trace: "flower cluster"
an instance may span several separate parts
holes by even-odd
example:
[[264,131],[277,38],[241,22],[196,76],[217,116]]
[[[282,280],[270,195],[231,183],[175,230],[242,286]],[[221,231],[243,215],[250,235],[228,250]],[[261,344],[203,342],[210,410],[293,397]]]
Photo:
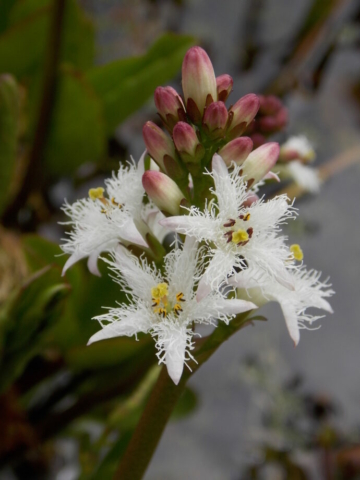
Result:
[[[299,330],[316,319],[306,312],[309,306],[332,312],[326,298],[333,294],[329,285],[320,281],[318,272],[306,270],[302,263],[303,254],[299,245],[286,245],[287,238],[281,234],[281,226],[298,214],[285,194],[269,199],[258,196],[260,186],[268,178],[278,178],[272,171],[280,157],[284,163],[293,156],[294,144],[281,147],[275,142],[263,143],[254,149],[254,141],[244,133],[254,131],[254,121],[260,106],[263,112],[263,127],[270,124],[270,116],[275,115],[278,123],[284,121],[284,112],[276,101],[248,94],[228,108],[225,103],[232,89],[233,81],[229,75],[215,76],[212,64],[205,51],[199,47],[193,47],[186,53],[182,70],[183,97],[171,87],[158,87],[155,92],[155,104],[167,133],[154,123],[147,122],[142,131],[147,150],[137,164],[133,161],[123,167],[100,187],[90,189],[88,198],[64,206],[64,212],[69,216],[71,229],[62,247],[70,256],[64,267],[64,271],[80,259],[87,257],[90,271],[98,275],[97,261],[102,252],[110,252],[104,259],[127,297],[127,302],[96,317],[102,328],[90,339],[89,343],[116,336],[135,336],[141,332],[150,334],[155,338],[160,363],[165,363],[170,376],[175,383],[179,383],[185,363],[192,358],[195,323],[216,325],[220,321],[227,323],[239,314],[256,308],[269,301],[280,302],[291,338],[297,344],[299,340]],[[173,243],[163,242],[167,233],[172,236]],[[297,148],[308,159],[309,153]]]

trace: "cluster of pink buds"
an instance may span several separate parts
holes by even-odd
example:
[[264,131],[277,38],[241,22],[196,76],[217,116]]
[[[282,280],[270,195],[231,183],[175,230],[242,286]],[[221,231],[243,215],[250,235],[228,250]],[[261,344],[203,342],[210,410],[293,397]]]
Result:
[[260,95],[259,100],[260,104],[258,112],[255,118],[248,127],[245,133],[250,136],[253,141],[255,147],[259,146],[265,143],[269,136],[284,129],[287,125],[288,117],[286,108],[278,97],[271,95],[266,96]]
[[[182,68],[183,97],[172,87],[158,87],[155,91],[154,99],[158,113],[167,132],[164,131],[151,121],[147,122],[143,128],[143,136],[148,152],[163,172],[186,190],[189,171],[193,177],[201,175],[205,168],[209,168],[213,155],[218,152],[229,167],[233,161],[239,166],[248,158],[253,149],[253,141],[247,136],[242,136],[252,125],[261,104],[259,97],[254,94],[245,95],[228,108],[225,103],[232,91],[233,79],[227,73],[216,78],[213,66],[206,52],[201,47],[192,47],[185,56]],[[268,144],[269,152],[275,152],[275,155],[267,155],[266,173],[272,168],[278,157],[278,147],[274,148],[274,144]],[[259,160],[259,165],[263,163],[264,151],[253,151],[254,160],[250,161],[251,171],[255,169],[253,163]]]

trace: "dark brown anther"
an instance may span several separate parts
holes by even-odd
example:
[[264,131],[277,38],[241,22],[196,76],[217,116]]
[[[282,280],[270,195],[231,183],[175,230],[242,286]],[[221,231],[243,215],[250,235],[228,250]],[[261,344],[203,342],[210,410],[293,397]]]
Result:
[[236,245],[239,246],[244,246],[250,241],[248,240],[246,241],[240,242]]
[[247,229],[247,232],[249,236],[249,238],[252,238],[253,232],[253,228],[251,227]]
[[227,227],[231,227],[235,225],[236,221],[233,219],[229,219],[228,222],[223,225],[223,226],[227,228]]

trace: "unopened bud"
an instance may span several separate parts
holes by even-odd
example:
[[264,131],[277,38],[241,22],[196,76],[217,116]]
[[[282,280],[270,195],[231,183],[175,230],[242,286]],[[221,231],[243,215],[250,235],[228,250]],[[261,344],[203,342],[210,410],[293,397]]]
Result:
[[203,128],[205,129],[206,133],[210,134],[214,138],[224,135],[224,130],[227,124],[228,118],[228,113],[227,109],[225,105],[222,101],[211,103],[206,109],[203,118]]
[[230,108],[229,115],[232,115],[232,120],[230,126],[229,138],[234,138],[240,135],[246,128],[249,123],[253,120],[257,113],[259,108],[259,99],[257,95],[253,94],[248,94],[243,97],[236,102],[235,105]]
[[174,215],[178,215],[180,212],[180,203],[184,200],[184,196],[176,183],[166,175],[160,172],[152,171],[146,171],[142,177],[142,183],[145,190],[149,197],[161,211]]
[[244,163],[243,163],[241,172],[247,182],[249,188],[254,184],[261,180],[275,165],[279,156],[279,152],[280,148],[278,143],[274,142],[270,142],[263,145],[258,148],[252,152],[250,154]]
[[270,116],[266,116],[260,117],[257,121],[258,128],[262,133],[269,134],[282,130],[285,126],[288,120],[287,111],[285,108],[281,108],[276,115]]
[[203,146],[199,142],[198,138],[192,126],[185,122],[178,122],[175,126],[173,132],[173,139],[176,147],[181,157],[186,163],[193,162],[199,162],[204,155],[205,151]]
[[231,76],[227,74],[225,74],[220,76],[216,77],[217,92],[218,96],[217,97],[218,101],[222,101],[225,102],[232,90],[233,84],[233,80]]
[[148,121],[143,128],[143,136],[146,147],[150,155],[165,172],[166,170],[164,163],[164,157],[168,156],[173,159],[176,157],[175,148],[173,143],[170,137],[160,128],[152,122]]
[[256,132],[250,135],[251,139],[252,139],[254,148],[257,148],[262,145],[266,143],[266,139],[264,135],[260,133]]
[[215,73],[210,59],[205,51],[199,47],[193,47],[188,50],[185,56],[182,67],[182,84],[187,112],[191,119],[198,124],[201,120],[205,107],[217,99],[217,91]]
[[228,143],[220,149],[218,153],[222,158],[227,166],[231,166],[231,162],[235,162],[237,165],[241,165],[246,159],[250,153],[253,147],[253,141],[248,137],[241,137],[233,140]]
[[291,137],[281,146],[280,151],[280,155],[279,160],[285,162],[293,160],[299,160],[304,163],[310,162],[314,160],[316,156],[315,152],[311,144],[305,136],[300,135]]
[[154,99],[156,107],[166,127],[168,127],[171,132],[175,124],[180,120],[185,120],[185,112],[183,103],[179,95],[174,88],[168,86],[166,87],[157,87],[154,94]]
[[259,95],[260,105],[259,112],[260,114],[265,116],[270,115],[275,115],[280,109],[284,108],[283,104],[279,98],[273,95],[266,95],[268,96],[261,95],[260,97]]

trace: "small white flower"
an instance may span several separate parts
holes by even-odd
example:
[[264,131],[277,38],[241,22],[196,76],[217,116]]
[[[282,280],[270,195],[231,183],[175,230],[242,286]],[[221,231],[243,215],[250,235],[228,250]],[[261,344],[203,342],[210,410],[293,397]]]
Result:
[[294,160],[300,160],[303,162],[310,162],[314,160],[316,156],[314,149],[312,145],[307,138],[303,135],[299,135],[290,137],[285,143],[281,145],[280,152],[280,159],[285,161]]
[[214,324],[216,319],[228,323],[235,315],[257,307],[252,302],[236,299],[226,299],[218,292],[213,292],[205,301],[197,302],[195,297],[196,279],[200,274],[202,267],[199,261],[199,250],[194,239],[187,237],[183,249],[176,248],[164,258],[165,272],[163,276],[154,265],[150,266],[143,258],[137,259],[120,245],[113,254],[113,261],[108,261],[111,269],[117,276],[116,280],[128,295],[129,304],[114,308],[110,308],[108,312],[94,318],[100,322],[102,329],[90,338],[89,344],[103,339],[120,336],[133,336],[140,332],[149,333],[156,339],[159,363],[166,363],[168,372],[174,383],[179,384],[185,362],[191,358],[190,352],[193,348],[192,338],[193,334],[192,323]]
[[291,272],[291,276],[293,280],[294,289],[290,290],[273,281],[271,277],[252,268],[247,269],[232,277],[229,282],[232,286],[237,287],[238,297],[254,301],[259,307],[270,301],[275,301],[279,303],[283,312],[289,333],[296,346],[300,338],[300,328],[306,328],[306,323],[311,324],[320,317],[311,315],[305,312],[307,308],[314,307],[332,313],[332,308],[325,298],[331,296],[334,292],[328,283],[319,281],[321,274],[314,270],[307,271],[305,266]]
[[283,176],[292,178],[294,182],[305,190],[309,192],[314,194],[319,193],[321,185],[321,180],[319,176],[318,170],[303,164],[300,162],[295,160],[281,166],[280,174],[283,171]]
[[279,226],[287,220],[295,216],[295,211],[289,203],[286,194],[265,202],[262,198],[255,201],[249,205],[247,186],[244,179],[241,175],[241,166],[234,166],[233,171],[229,174],[225,164],[219,155],[214,155],[212,165],[212,176],[214,180],[215,188],[212,192],[216,196],[216,200],[210,202],[207,209],[203,212],[193,206],[189,210],[189,215],[170,217],[161,221],[162,225],[181,233],[195,237],[198,241],[204,241],[209,245],[210,259],[209,265],[200,283],[198,291],[198,300],[209,294],[209,290],[218,288],[226,278],[249,265],[266,272],[278,281],[292,289],[291,278],[288,273],[288,269],[294,267],[289,259],[289,248],[284,244],[285,237],[279,235]]
[[70,217],[70,221],[63,223],[74,227],[62,246],[63,252],[71,254],[64,267],[63,273],[80,259],[88,257],[88,265],[90,272],[100,276],[97,266],[97,260],[101,252],[113,249],[120,242],[133,243],[144,247],[148,246],[138,229],[141,229],[143,234],[146,229],[142,219],[142,201],[144,194],[142,183],[142,175],[144,171],[144,153],[137,167],[134,161],[126,167],[121,166],[117,174],[113,174],[112,178],[105,181],[106,189],[100,188],[89,190],[89,198],[79,200],[71,205],[66,202],[63,208],[64,212]]

